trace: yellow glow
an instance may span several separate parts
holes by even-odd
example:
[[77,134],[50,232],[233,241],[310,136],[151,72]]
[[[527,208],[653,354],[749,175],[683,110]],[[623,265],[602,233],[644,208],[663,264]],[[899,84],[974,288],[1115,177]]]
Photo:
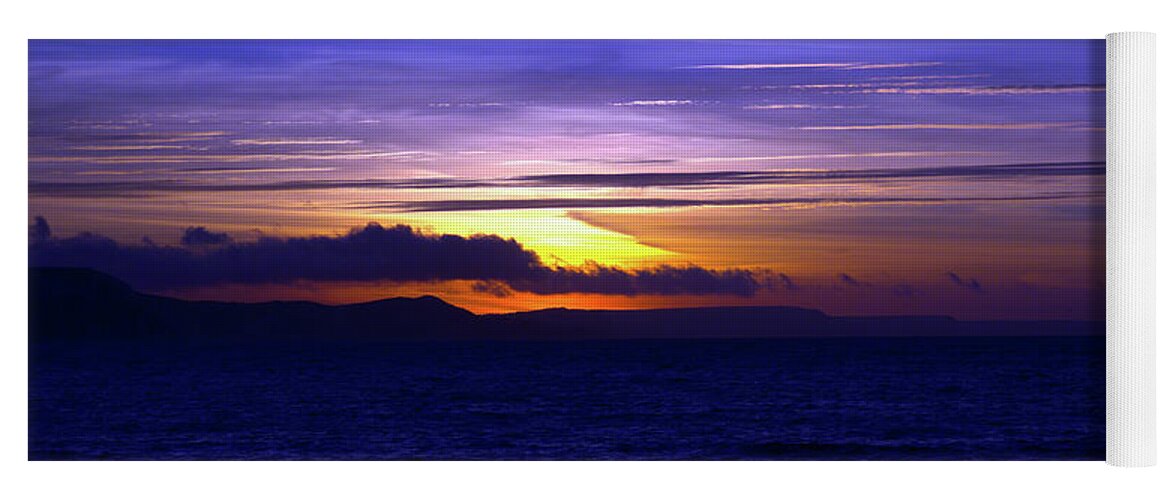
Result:
[[590,260],[604,265],[635,266],[667,262],[674,256],[673,252],[640,244],[634,237],[593,226],[567,216],[563,210],[512,210],[506,211],[456,212],[395,215],[392,219],[439,233],[468,235],[481,233],[502,235],[514,238],[528,249],[536,251],[546,263],[578,266]]

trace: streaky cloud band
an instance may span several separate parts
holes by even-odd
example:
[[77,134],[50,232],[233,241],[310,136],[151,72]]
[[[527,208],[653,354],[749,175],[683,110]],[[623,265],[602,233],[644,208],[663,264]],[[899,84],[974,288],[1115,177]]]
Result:
[[564,198],[526,199],[442,200],[432,201],[375,203],[346,206],[352,208],[371,210],[386,209],[397,212],[452,212],[475,211],[551,209],[633,208],[729,207],[734,206],[878,204],[922,204],[1033,201],[1049,201],[1093,197],[1101,194],[1085,192],[1044,195],[986,197],[808,197],[774,198],[694,199],[631,198],[568,199]]

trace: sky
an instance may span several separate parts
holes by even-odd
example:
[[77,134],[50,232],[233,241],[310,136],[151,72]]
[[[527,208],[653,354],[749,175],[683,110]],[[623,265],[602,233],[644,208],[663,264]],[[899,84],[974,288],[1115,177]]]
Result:
[[1102,40],[578,41],[33,41],[29,42],[29,190],[30,262],[34,265],[77,265],[106,271],[145,291],[183,298],[236,301],[305,300],[334,304],[430,294],[480,314],[560,307],[609,309],[742,305],[802,306],[840,315],[930,314],[969,319],[1104,319],[1105,283],[1105,48]]

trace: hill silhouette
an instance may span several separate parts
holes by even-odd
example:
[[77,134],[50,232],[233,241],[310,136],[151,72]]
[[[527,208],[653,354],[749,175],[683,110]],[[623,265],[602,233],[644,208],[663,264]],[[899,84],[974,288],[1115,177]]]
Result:
[[359,341],[442,340],[535,340],[765,338],[852,336],[1000,336],[1023,335],[1103,335],[1105,322],[1051,321],[960,321],[944,316],[833,317],[816,310],[790,307],[724,307],[644,310],[575,310],[562,308],[509,314],[477,315],[433,297],[397,298],[334,307],[310,302],[233,303],[205,301],[188,301],[140,293],[115,278],[93,270],[74,268],[29,268],[30,340],[67,339],[247,340],[355,340]]

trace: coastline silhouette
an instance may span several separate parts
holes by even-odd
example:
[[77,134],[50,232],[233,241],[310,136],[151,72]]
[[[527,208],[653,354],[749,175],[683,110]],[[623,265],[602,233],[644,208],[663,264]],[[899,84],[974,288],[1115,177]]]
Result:
[[365,303],[331,306],[308,302],[237,303],[182,300],[138,293],[116,278],[92,270],[72,268],[30,268],[30,339],[106,338],[252,340],[502,340],[687,339],[822,337],[987,336],[1080,336],[1105,335],[1105,322],[1079,321],[959,321],[946,316],[880,316],[834,317],[812,309],[789,307],[723,307],[639,310],[579,310],[559,308],[517,313],[476,315],[432,296],[388,299]]

